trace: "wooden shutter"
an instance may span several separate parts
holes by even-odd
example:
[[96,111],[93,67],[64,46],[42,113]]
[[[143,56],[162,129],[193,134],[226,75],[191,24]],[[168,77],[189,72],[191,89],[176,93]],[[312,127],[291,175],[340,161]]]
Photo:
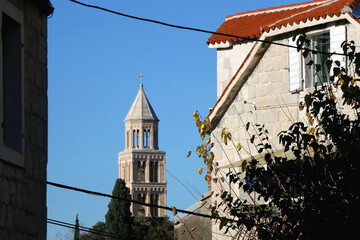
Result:
[[[296,50],[298,49],[294,48],[289,48],[289,55],[288,53],[289,61],[289,90],[290,92],[294,92],[300,90],[301,90],[301,64],[301,53]],[[289,38],[289,45],[294,46],[296,46],[296,41],[297,40],[293,41],[291,36],[291,38]]]
[[[345,40],[346,42],[346,28],[343,24],[342,26],[338,26],[330,28],[330,52],[332,53],[334,52],[339,53],[343,53],[343,51],[341,45]],[[337,55],[332,55],[333,65],[334,67],[335,61],[339,61],[341,65],[341,67],[346,67],[346,60],[345,56]],[[333,74],[332,70],[331,69],[331,74]]]

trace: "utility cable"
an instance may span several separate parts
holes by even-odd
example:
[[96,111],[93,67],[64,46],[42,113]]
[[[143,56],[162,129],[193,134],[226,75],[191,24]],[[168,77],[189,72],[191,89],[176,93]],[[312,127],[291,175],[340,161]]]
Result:
[[188,211],[186,210],[178,209],[174,207],[170,207],[153,204],[145,203],[135,200],[128,199],[126,198],[118,197],[108,194],[93,191],[74,187],[57,183],[47,181],[47,184],[56,187],[71,190],[88,194],[92,195],[101,196],[122,201],[125,201],[145,206],[150,207],[152,207],[164,209],[171,211],[176,215],[177,212],[183,213],[191,215],[194,215],[211,219],[220,219],[225,220],[231,222],[237,222],[237,220],[224,217],[218,217],[200,213]]
[[[178,25],[168,23],[156,20],[140,17],[119,12],[102,7],[94,5],[92,5],[80,2],[76,0],[68,0],[70,1],[77,4],[87,7],[96,9],[100,10],[125,17],[141,21],[149,22],[169,27],[174,28],[193,31],[205,33],[218,35],[222,36],[231,37],[244,40],[251,41],[259,42],[263,43],[276,45],[285,47],[298,49],[297,46],[294,46],[277,42],[270,41],[266,40],[262,40],[257,38],[253,38],[241,36],[230,34],[218,32],[211,31],[197,28]],[[325,54],[345,56],[350,56],[349,54],[332,52],[334,53],[325,52],[304,47],[303,46],[302,50],[307,50],[313,53]]]
[[52,219],[47,219],[47,223],[51,224],[68,228],[75,229],[78,227],[79,230],[85,232],[91,233],[108,237],[119,239],[120,235],[115,234],[98,230],[92,229],[94,228],[89,228],[81,226],[77,226],[73,224],[65,222]]

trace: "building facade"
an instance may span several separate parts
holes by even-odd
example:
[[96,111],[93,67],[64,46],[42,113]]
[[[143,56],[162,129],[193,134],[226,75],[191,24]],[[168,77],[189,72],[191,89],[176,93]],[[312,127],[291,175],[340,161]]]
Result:
[[47,218],[46,195],[48,137],[47,86],[47,17],[53,12],[53,8],[48,0],[0,0],[0,25],[1,29],[0,50],[0,128],[0,239],[8,240],[15,239],[46,240]]
[[[299,103],[304,101],[304,96],[310,91],[314,90],[315,84],[320,85],[328,81],[328,76],[323,72],[316,73],[306,66],[309,59],[303,59],[300,52],[293,48],[286,47],[287,45],[296,46],[292,38],[302,32],[309,36],[311,48],[327,52],[342,53],[341,42],[353,40],[358,45],[360,41],[359,1],[339,0],[317,0],[307,2],[240,13],[228,16],[217,32],[245,37],[239,38],[214,34],[208,41],[209,48],[217,49],[217,102],[209,113],[212,142],[219,143],[223,127],[232,134],[232,140],[243,148],[239,151],[231,144],[226,145],[222,143],[216,144],[212,150],[216,156],[214,160],[225,174],[234,168],[240,172],[242,160],[249,160],[250,156],[257,158],[258,152],[255,145],[250,143],[251,136],[256,134],[255,124],[264,125],[268,132],[268,136],[274,151],[284,154],[278,140],[278,133],[289,128],[292,123],[300,121],[307,122],[304,111],[299,111]],[[213,222],[213,239],[231,239],[239,233],[230,231],[227,235],[222,235],[218,224]],[[251,200],[244,192],[235,187],[227,191],[235,191],[240,198]],[[340,62],[341,66],[346,67],[346,57],[333,55],[333,60]],[[212,181],[211,187],[214,192],[221,191],[222,187]],[[317,64],[322,62],[317,58],[312,58]],[[213,197],[212,202],[220,200]],[[251,127],[246,127],[249,122]]]
[[[159,120],[145,94],[142,83],[140,89],[125,119],[125,149],[118,154],[119,178],[124,179],[133,199],[145,203],[166,206],[167,185],[165,175],[165,171],[166,155],[165,151],[159,150],[158,129]],[[166,216],[166,210],[153,207],[147,207],[137,204],[131,204],[131,211],[135,216],[140,215],[156,217],[162,217]]]

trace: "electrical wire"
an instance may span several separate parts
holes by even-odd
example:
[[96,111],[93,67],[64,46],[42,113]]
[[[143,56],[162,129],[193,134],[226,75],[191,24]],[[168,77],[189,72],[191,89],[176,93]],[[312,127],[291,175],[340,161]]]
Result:
[[77,227],[81,231],[95,234],[100,235],[117,239],[119,239],[120,235],[115,234],[98,230],[92,229],[94,228],[89,228],[81,226],[76,226],[76,225],[69,223],[52,219],[47,219],[47,223],[55,225],[64,227],[73,229],[77,229]]
[[[149,22],[169,27],[174,28],[193,31],[211,34],[219,35],[228,37],[232,37],[249,41],[261,42],[262,43],[271,44],[285,47],[298,49],[297,46],[294,46],[277,42],[276,42],[254,38],[247,37],[230,34],[218,32],[211,31],[197,28],[178,25],[168,23],[151,19],[140,17],[119,12],[102,7],[94,5],[87,4],[76,0],[68,0],[79,5],[100,10],[114,14],[133,19],[141,21]],[[332,52],[333,53],[316,50],[304,47],[300,49],[303,50],[307,50],[313,53],[325,54],[345,56],[349,56],[349,54]]]
[[217,217],[209,215],[196,212],[193,212],[181,209],[178,209],[174,207],[170,207],[153,204],[145,203],[135,200],[128,199],[126,198],[118,197],[108,194],[93,191],[74,187],[57,183],[47,181],[47,184],[56,187],[75,191],[93,195],[105,197],[122,201],[125,201],[145,206],[150,207],[165,209],[174,212],[175,215],[177,212],[184,213],[191,215],[194,215],[211,219],[221,219],[226,220],[230,222],[237,222],[237,220],[224,217]]

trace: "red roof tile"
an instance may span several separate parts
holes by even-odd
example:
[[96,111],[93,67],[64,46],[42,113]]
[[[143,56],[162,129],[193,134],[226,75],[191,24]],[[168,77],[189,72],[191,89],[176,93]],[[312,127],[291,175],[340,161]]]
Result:
[[[315,0],[313,1],[283,6],[245,12],[232,15],[226,17],[226,20],[217,31],[217,33],[222,33],[249,38],[253,38],[258,39],[263,32],[268,32],[272,30],[279,29],[288,25],[298,24],[301,22],[311,21],[315,19],[318,20],[322,18],[337,16],[341,15],[343,7],[348,7],[353,10],[360,2],[360,0]],[[208,44],[212,44],[229,41],[230,42],[241,42],[245,39],[214,34],[208,39]]]

